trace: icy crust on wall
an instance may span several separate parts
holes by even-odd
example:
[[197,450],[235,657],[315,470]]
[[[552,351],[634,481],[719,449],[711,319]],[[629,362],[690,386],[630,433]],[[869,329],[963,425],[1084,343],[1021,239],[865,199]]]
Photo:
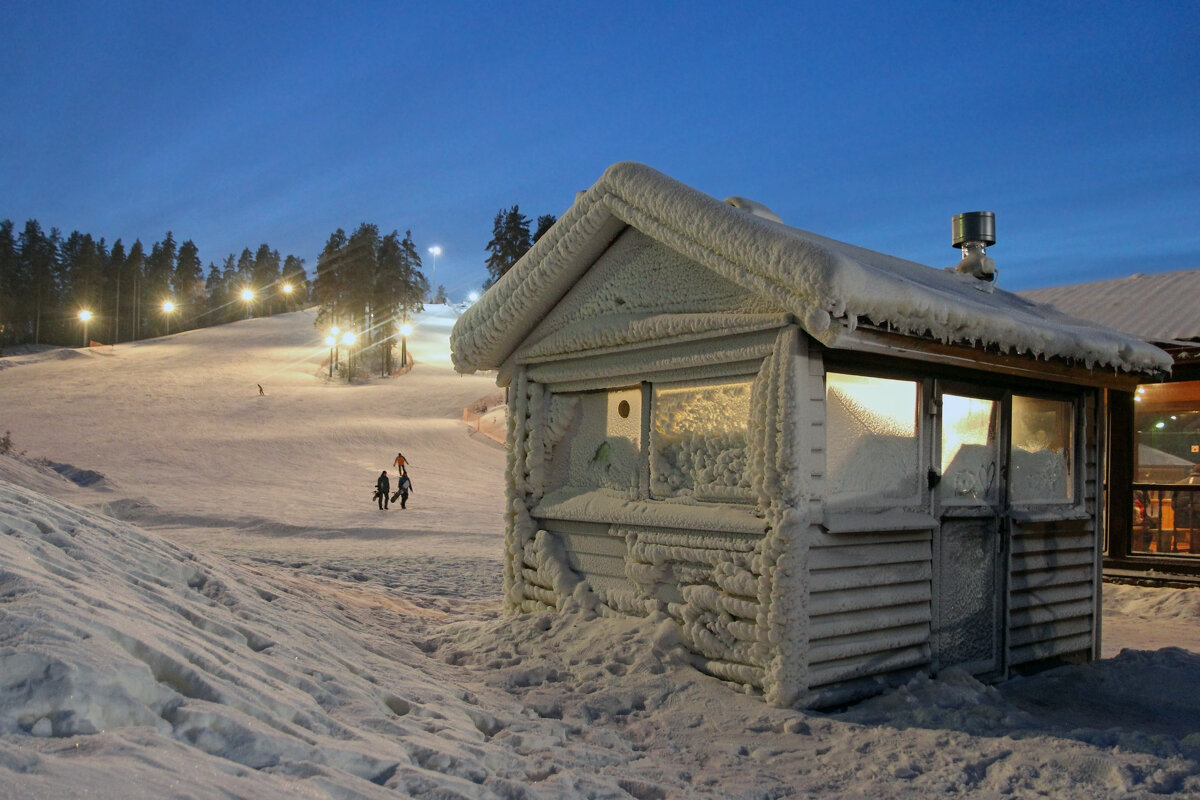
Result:
[[[699,666],[714,675],[762,692],[769,702],[782,706],[796,702],[805,684],[807,653],[806,589],[803,577],[806,554],[801,534],[807,527],[797,450],[799,443],[797,408],[800,333],[794,326],[781,331],[773,355],[764,362],[752,385],[735,386],[719,403],[741,410],[746,423],[736,449],[744,462],[737,479],[755,505],[764,534],[750,534],[745,511],[728,520],[724,530],[704,530],[694,519],[703,515],[710,525],[735,511],[729,506],[680,505],[680,500],[638,500],[611,489],[596,489],[579,496],[580,486],[547,495],[544,480],[564,456],[556,449],[571,447],[578,432],[575,422],[563,421],[583,410],[587,398],[553,396],[517,369],[511,409],[509,518],[505,591],[509,610],[561,609],[568,598],[590,593],[601,612],[644,615],[663,611],[676,621]],[[570,568],[561,535],[553,533],[555,517],[606,523],[608,534],[624,541],[626,582],[621,586],[590,584]],[[541,502],[536,519],[531,512]]]
[[1003,291],[980,291],[978,280],[835,241],[758,217],[709,197],[643,165],[627,162],[613,165],[485,296],[458,320],[451,341],[455,366],[461,371],[498,368],[628,224],[773,306],[790,311],[814,337],[828,339],[841,327],[853,329],[860,318],[910,335],[929,335],[943,342],[994,346],[1005,352],[1071,359],[1084,364],[1128,371],[1168,371],[1172,362],[1164,352],[1130,336],[1074,318]]

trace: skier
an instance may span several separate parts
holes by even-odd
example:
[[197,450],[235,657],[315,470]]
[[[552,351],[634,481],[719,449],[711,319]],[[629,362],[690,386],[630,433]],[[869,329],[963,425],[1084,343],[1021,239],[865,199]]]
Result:
[[396,492],[392,495],[391,500],[394,503],[399,496],[401,508],[405,509],[409,493],[413,490],[411,480],[406,474],[402,474],[398,479],[397,488]]
[[261,396],[265,396],[265,393],[261,384],[256,384],[258,388],[258,394]]
[[406,466],[408,462],[400,451],[393,463],[397,468],[401,476],[406,475]]
[[390,483],[388,474],[385,469],[381,473],[376,482],[376,490],[375,497],[378,498],[378,505],[380,510],[388,510],[388,498],[390,490]]

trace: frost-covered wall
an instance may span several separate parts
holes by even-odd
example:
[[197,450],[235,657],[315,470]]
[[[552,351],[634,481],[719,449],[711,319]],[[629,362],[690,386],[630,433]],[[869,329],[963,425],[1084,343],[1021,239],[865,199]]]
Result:
[[[795,325],[713,342],[682,342],[623,354],[644,383],[622,386],[630,376],[606,376],[602,361],[587,358],[547,373],[565,379],[547,384],[537,382],[538,366],[515,369],[510,409],[511,442],[506,596],[512,609],[559,608],[584,591],[601,611],[641,614],[660,612],[674,619],[704,670],[763,692],[773,703],[791,703],[800,692],[805,664],[803,557],[807,506],[799,446],[803,431],[798,398],[808,345]],[[689,356],[699,361],[697,369],[729,374],[689,380],[673,366]]]

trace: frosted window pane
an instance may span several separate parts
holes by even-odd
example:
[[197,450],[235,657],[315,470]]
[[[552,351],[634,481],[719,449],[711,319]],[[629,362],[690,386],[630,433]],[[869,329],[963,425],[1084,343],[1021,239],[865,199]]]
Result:
[[1012,437],[1010,499],[1012,503],[1064,502],[1073,500],[1073,404],[1066,401],[1013,395],[1012,404]]
[[650,469],[651,495],[659,499],[691,494],[701,499],[726,500],[752,500],[746,465],[746,455],[752,380],[732,382],[712,382],[654,387],[650,439]]
[[636,491],[638,482],[641,412],[641,388],[579,394],[579,421],[570,438],[569,483],[574,486]]
[[942,398],[941,410],[942,426],[941,461],[942,479],[936,488],[941,502],[972,502],[995,503],[998,498],[998,469],[997,418],[998,404],[991,400],[944,394]]
[[830,500],[860,499],[870,504],[885,500],[913,499],[918,496],[919,441],[917,435],[917,382],[828,373],[826,382],[827,418],[826,464]]

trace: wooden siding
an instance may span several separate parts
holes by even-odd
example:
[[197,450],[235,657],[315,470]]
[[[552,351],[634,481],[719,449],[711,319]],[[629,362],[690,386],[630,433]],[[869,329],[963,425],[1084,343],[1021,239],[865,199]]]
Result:
[[809,569],[809,642],[808,689],[813,690],[838,682],[905,671],[930,661],[932,554],[932,530],[837,534],[827,533],[815,527],[810,532]]

